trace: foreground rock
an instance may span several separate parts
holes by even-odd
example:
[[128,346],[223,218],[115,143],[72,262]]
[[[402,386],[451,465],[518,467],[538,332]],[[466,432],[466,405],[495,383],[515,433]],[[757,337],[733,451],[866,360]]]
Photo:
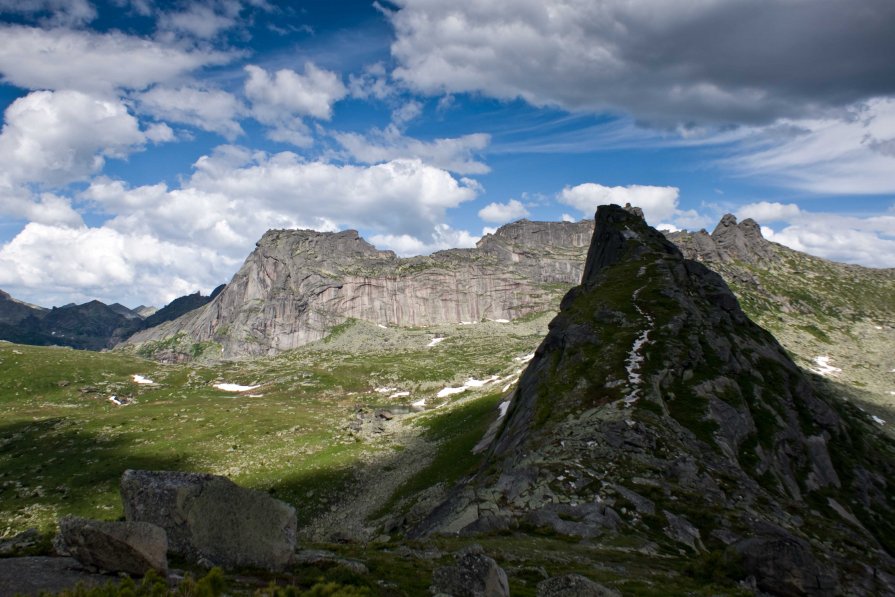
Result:
[[19,558],[0,558],[0,595],[5,596],[21,595],[30,597],[50,593],[57,593],[80,584],[87,588],[102,585],[116,579],[88,572],[76,559],[68,557],[21,557]]
[[261,492],[241,488],[226,478],[214,475],[176,472],[127,470],[121,479],[121,491],[126,520],[148,522],[162,527],[167,533],[169,551],[199,563],[233,567],[247,566],[275,570],[281,569],[291,561],[296,545],[296,514],[292,507]]
[[68,516],[59,521],[58,547],[85,565],[109,572],[124,572],[132,575],[143,576],[152,569],[164,575],[167,571],[167,542],[165,531],[160,527],[146,522],[100,521]]
[[620,597],[619,593],[578,574],[568,574],[541,581],[537,586],[537,597]]
[[509,591],[506,573],[493,559],[484,554],[481,546],[473,545],[457,553],[457,565],[441,567],[435,570],[433,576],[433,582],[430,588],[430,594],[455,597],[509,597]]

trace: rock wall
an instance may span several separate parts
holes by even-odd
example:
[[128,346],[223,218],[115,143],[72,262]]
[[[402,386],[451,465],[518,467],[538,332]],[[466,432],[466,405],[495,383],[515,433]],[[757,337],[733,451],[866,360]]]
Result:
[[413,326],[493,319],[510,319],[555,308],[563,292],[580,281],[593,221],[540,223],[521,220],[482,238],[475,249],[452,249],[424,257],[398,258],[392,251],[379,251],[353,231],[325,233],[303,230],[268,230],[229,285],[211,303],[174,321],[134,335],[126,344],[138,344],[170,338],[181,334],[193,343],[211,342],[221,345],[221,357],[228,358],[276,354],[322,338],[349,317],[384,325]]

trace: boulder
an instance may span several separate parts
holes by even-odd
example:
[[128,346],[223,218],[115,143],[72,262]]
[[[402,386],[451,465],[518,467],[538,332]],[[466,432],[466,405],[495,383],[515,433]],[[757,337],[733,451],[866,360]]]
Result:
[[0,558],[0,595],[34,596],[59,593],[80,584],[85,589],[106,584],[117,579],[104,575],[90,573],[84,570],[78,561],[70,557],[32,556],[34,557],[23,557]]
[[126,520],[148,522],[163,527],[168,535],[169,550],[194,562],[202,561],[225,567],[244,566],[280,570],[291,561],[295,549],[297,525],[295,511],[293,507],[264,493],[239,487],[227,478],[215,475],[177,472],[127,470],[121,479],[121,491]]
[[165,531],[159,526],[144,522],[100,521],[68,516],[59,521],[60,534],[57,543],[62,549],[81,563],[108,572],[121,572],[141,576],[152,570],[165,574],[167,570],[167,541]]
[[769,593],[786,597],[794,597],[807,595],[822,596],[838,594],[838,584],[835,570],[829,567],[823,567],[814,556],[808,543],[779,529],[776,533],[760,536],[753,536],[737,542],[727,548],[736,558],[745,573],[754,577],[758,588]]
[[504,570],[491,558],[485,555],[481,547],[476,544],[457,553],[457,564],[453,566],[447,566],[436,569],[433,574],[433,581],[429,591],[434,595],[447,595],[453,597],[509,597],[508,581]]
[[619,597],[619,593],[578,574],[568,574],[560,576],[552,577],[537,584],[537,597]]

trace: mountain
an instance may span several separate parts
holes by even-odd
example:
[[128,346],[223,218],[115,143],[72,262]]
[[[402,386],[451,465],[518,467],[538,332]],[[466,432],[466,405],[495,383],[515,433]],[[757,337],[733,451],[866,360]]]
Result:
[[806,377],[772,336],[749,319],[722,278],[697,261],[685,258],[678,248],[644,222],[639,210],[600,206],[581,285],[570,291],[497,423],[478,473],[458,484],[449,498],[413,529],[412,535],[522,531],[606,542],[617,536],[651,558],[690,553],[695,569],[735,579],[753,577],[760,591],[781,595],[890,594],[895,590],[895,448],[862,413],[834,395],[833,387]]
[[231,358],[275,354],[321,338],[352,317],[381,325],[412,326],[510,319],[555,308],[560,295],[579,280],[593,223],[535,222],[524,220],[503,227],[480,240],[475,249],[451,249],[423,257],[399,258],[391,251],[379,251],[352,230],[330,234],[306,230],[268,230],[227,287],[211,303],[172,322],[134,335],[126,344],[142,346],[143,353],[170,358],[207,350],[215,357]]
[[728,214],[723,217],[713,232],[679,232],[667,235],[687,257],[702,262],[722,276],[737,296],[747,314],[776,337],[803,368],[814,370],[848,385],[869,401],[878,404],[891,404],[892,374],[895,364],[892,348],[895,343],[895,269],[876,269],[833,262],[803,253],[764,239],[758,224],[749,218],[738,223],[735,217]]
[[[177,318],[191,310],[207,304],[211,299],[198,293],[176,299],[162,309],[145,318],[136,310],[132,310],[118,303],[108,305],[96,300],[79,305],[73,303],[50,309],[35,306],[14,299],[7,293],[0,291],[0,339],[25,344],[48,346],[54,345],[91,350],[100,350],[114,347],[137,331]],[[223,284],[212,293],[212,298],[223,289]]]

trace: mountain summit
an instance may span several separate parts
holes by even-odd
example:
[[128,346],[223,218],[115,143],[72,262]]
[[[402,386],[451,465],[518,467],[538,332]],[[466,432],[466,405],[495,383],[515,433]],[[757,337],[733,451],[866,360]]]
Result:
[[[689,552],[700,566],[708,562],[735,580],[753,577],[760,590],[783,595],[832,595],[840,591],[881,594],[894,592],[895,508],[895,449],[854,410],[812,384],[771,335],[748,319],[722,278],[699,263],[685,258],[678,248],[645,222],[637,211],[612,205],[599,207],[581,286],[571,289],[512,397],[479,473],[416,527],[415,534],[521,528],[595,540],[620,534],[646,554]],[[736,243],[739,231],[722,222],[724,233]]]

